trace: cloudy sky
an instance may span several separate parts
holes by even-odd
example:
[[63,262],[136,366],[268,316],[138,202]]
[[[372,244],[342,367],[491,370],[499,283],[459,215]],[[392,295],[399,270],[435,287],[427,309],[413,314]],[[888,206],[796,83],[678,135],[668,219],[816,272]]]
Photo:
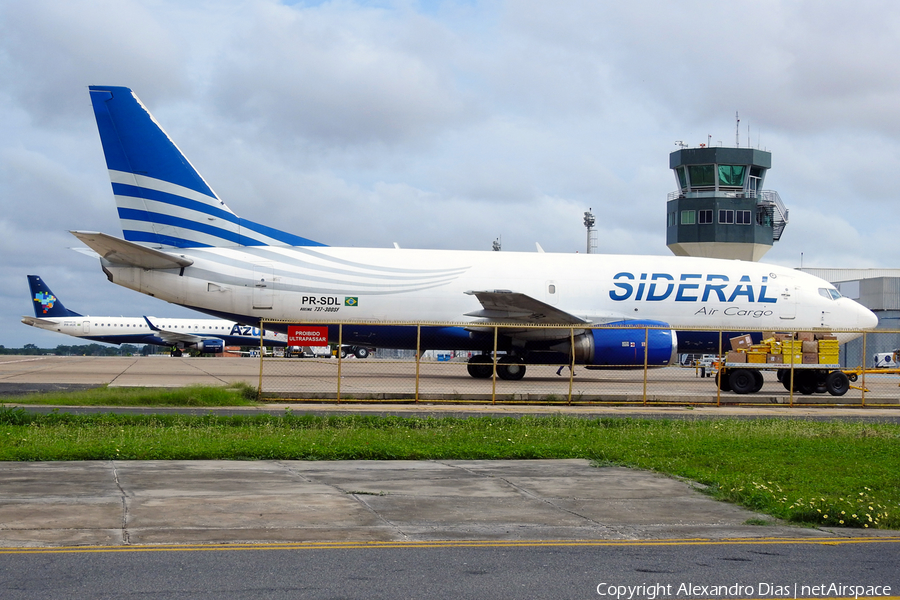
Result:
[[91,230],[121,235],[86,86],[94,84],[131,86],[214,189],[237,214],[334,246],[487,249],[499,237],[504,251],[534,251],[536,241],[548,252],[585,251],[584,210],[597,214],[600,253],[665,254],[666,195],[677,187],[667,162],[676,142],[735,144],[735,111],[740,112],[740,141],[774,154],[765,187],[780,192],[792,220],[764,261],[791,266],[821,267],[896,267],[900,145],[900,3],[816,0],[693,1],[605,0],[341,0],[324,2],[137,0],[0,0],[0,324],[0,345],[55,347],[75,340],[22,325],[19,317],[31,313],[26,274],[40,274],[69,308],[90,315],[190,316],[191,312],[107,283],[97,261],[69,249],[80,244],[67,230]]

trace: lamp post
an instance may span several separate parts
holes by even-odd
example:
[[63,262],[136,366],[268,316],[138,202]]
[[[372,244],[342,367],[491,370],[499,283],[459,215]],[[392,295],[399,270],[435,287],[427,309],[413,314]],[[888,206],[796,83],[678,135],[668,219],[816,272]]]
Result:
[[584,224],[587,229],[587,252],[588,254],[592,253],[592,249],[596,248],[596,241],[594,235],[595,216],[590,211],[590,207],[589,210],[584,213]]

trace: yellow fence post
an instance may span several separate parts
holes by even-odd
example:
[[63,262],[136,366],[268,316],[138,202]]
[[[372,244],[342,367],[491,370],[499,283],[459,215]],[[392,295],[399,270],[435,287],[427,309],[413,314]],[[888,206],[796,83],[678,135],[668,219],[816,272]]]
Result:
[[417,341],[416,348],[415,393],[415,403],[419,402],[420,367],[421,351],[421,325],[417,323]]
[[722,362],[721,358],[722,354],[722,340],[723,332],[719,330],[718,341],[718,352],[717,356],[718,366],[715,376],[715,381],[717,392],[717,399],[716,406],[721,407],[721,394],[722,390],[721,381],[724,376],[722,368]]
[[645,329],[644,354],[643,383],[643,406],[647,406],[647,392],[648,370],[648,355],[649,333],[649,325]]
[[866,371],[867,343],[867,334],[863,331],[863,342],[861,362],[862,369],[861,394],[861,407],[866,407],[866,395],[865,397],[866,387],[865,383],[866,379]]
[[493,369],[492,378],[492,396],[491,400],[492,404],[496,404],[496,390],[497,368],[497,355],[498,333],[499,326],[495,325],[494,328],[493,353],[493,357],[492,365]]
[[257,393],[257,401],[261,400],[262,390],[263,370],[264,348],[263,341],[264,343],[264,332],[265,328],[264,324],[265,322],[261,320],[260,323],[260,352],[259,373],[259,377]]
[[342,364],[343,343],[342,342],[342,324],[338,324],[339,330],[338,342],[337,357],[338,362],[337,375],[337,403],[341,403],[341,386]]
[[571,405],[572,401],[574,377],[575,359],[574,331],[574,327],[570,327],[570,347],[569,370],[570,368],[568,391],[568,400],[567,404]]

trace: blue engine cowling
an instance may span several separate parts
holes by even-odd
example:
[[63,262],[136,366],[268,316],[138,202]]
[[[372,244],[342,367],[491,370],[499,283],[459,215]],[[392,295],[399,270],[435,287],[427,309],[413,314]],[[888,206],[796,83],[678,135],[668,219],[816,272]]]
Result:
[[202,353],[220,353],[224,352],[224,342],[222,339],[214,338],[205,338],[196,345],[197,350]]
[[585,364],[587,368],[643,367],[645,363],[644,348],[646,340],[647,348],[646,365],[655,367],[666,366],[676,363],[677,337],[672,329],[645,329],[652,327],[668,327],[668,323],[648,320],[634,320],[608,323],[601,327],[589,330],[574,338],[575,363]]

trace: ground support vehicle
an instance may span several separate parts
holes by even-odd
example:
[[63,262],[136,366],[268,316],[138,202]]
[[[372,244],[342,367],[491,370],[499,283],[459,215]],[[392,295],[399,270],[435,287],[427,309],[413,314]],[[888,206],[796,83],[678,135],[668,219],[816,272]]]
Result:
[[786,389],[806,395],[826,392],[834,396],[843,396],[850,388],[850,378],[841,368],[839,364],[800,364],[754,363],[725,363],[716,375],[717,384],[722,391],[731,391],[737,394],[749,394],[756,393],[763,387],[763,371],[775,371],[778,379]]
[[349,355],[353,355],[359,359],[363,359],[369,357],[372,352],[376,349],[364,346],[345,345],[340,348],[341,358],[345,358]]

